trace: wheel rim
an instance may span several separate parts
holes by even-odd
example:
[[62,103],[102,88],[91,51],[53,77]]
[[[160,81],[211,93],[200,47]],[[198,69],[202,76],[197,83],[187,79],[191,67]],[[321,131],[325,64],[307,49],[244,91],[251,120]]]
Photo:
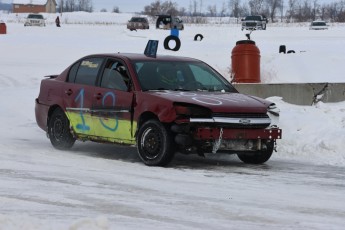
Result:
[[63,135],[64,131],[64,123],[61,118],[62,117],[60,117],[56,118],[53,122],[52,130],[52,134],[53,136],[56,141],[59,141]]
[[145,158],[149,159],[150,160],[157,158],[161,149],[161,145],[162,141],[160,135],[158,131],[151,127],[149,128],[147,128],[143,133],[141,140],[141,147],[143,151],[145,154]]

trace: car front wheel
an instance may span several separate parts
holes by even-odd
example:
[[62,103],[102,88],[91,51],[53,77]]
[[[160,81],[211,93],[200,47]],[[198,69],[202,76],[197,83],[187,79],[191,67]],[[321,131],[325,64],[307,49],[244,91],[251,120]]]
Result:
[[149,120],[143,124],[139,130],[137,138],[137,147],[140,159],[147,165],[152,166],[164,166],[171,162],[175,152],[173,146],[171,133],[165,128],[163,124],[156,120]]
[[237,154],[238,158],[243,162],[249,164],[261,164],[269,160],[273,152],[274,148],[274,142],[272,141],[266,143],[266,149],[250,153],[241,153]]
[[63,150],[71,148],[75,142],[75,138],[73,136],[70,131],[69,125],[69,121],[65,114],[60,108],[56,108],[53,112],[49,120],[48,125],[48,135],[50,140],[52,144],[55,148]]

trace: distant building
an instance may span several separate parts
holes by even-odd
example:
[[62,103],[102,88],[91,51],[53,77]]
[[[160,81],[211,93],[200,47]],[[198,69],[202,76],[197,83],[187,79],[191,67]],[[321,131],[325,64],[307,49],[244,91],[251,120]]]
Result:
[[56,13],[56,8],[57,4],[55,0],[13,0],[13,6],[12,4],[13,9],[13,13]]

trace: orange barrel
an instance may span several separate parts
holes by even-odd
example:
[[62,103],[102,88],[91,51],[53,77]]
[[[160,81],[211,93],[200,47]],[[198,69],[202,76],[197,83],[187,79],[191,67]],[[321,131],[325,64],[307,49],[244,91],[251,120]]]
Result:
[[232,49],[232,66],[233,82],[240,83],[260,83],[260,51],[253,40],[242,40],[236,42],[236,46]]
[[6,34],[6,24],[1,22],[0,25],[0,34]]

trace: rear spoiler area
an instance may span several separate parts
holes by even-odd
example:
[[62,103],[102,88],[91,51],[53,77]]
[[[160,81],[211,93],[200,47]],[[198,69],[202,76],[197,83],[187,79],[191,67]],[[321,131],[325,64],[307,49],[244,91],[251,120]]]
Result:
[[48,76],[44,76],[44,78],[48,78],[53,79],[58,77],[60,75],[46,75]]

